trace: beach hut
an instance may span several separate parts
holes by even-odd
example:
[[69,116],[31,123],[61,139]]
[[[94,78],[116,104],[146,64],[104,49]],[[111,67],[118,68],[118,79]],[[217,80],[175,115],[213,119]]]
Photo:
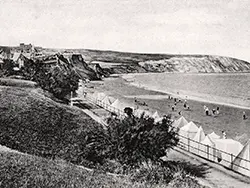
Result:
[[214,132],[211,133],[207,135],[213,140],[216,139],[220,139],[221,137]]
[[155,112],[152,116],[153,119],[154,117],[154,122],[156,123],[161,121],[162,119],[159,115],[157,111],[155,111]]
[[187,137],[192,139],[192,137],[193,139],[196,133],[197,133],[199,129],[196,124],[195,125],[192,121],[190,122],[184,126],[180,128],[180,135]]
[[93,94],[89,93],[87,95],[88,97],[95,101],[97,100],[97,98],[98,92],[96,91],[92,93]]
[[109,109],[110,106],[116,99],[112,97],[108,96],[107,96],[102,100],[103,106],[104,108],[109,110],[110,108]]
[[152,117],[152,113],[150,111],[146,110],[144,112],[144,117]]
[[216,139],[214,140],[217,151],[218,162],[219,161],[221,160],[220,164],[221,163],[226,166],[230,166],[230,165],[233,161],[236,155],[237,156],[243,148],[243,145],[239,142],[232,139]]
[[152,116],[152,118],[157,119],[161,118],[160,117],[157,111],[155,111],[155,112]]
[[180,128],[179,134],[180,136],[180,141],[186,146],[190,145],[189,144],[190,139],[193,139],[196,133],[197,133],[199,129],[192,121],[190,122],[184,126]]
[[239,172],[245,175],[250,176],[250,140],[248,140],[248,141],[244,146],[243,148],[234,160],[231,165],[231,168],[238,172]]
[[136,109],[134,113],[135,116],[137,117],[141,117],[141,116],[144,112],[144,110],[140,109]]
[[97,104],[102,106],[103,104],[102,105],[102,101],[106,96],[106,94],[102,92],[98,92],[96,97],[97,103]]
[[199,143],[205,139],[205,134],[201,125],[198,130],[193,139],[190,140],[190,151],[194,153],[199,154],[200,146],[201,144]]
[[201,141],[200,148],[199,148],[200,150],[199,155],[207,159],[215,161],[216,159],[216,155],[215,144],[210,137],[210,136],[206,135],[203,141]]
[[129,107],[133,109],[134,111],[134,107],[133,107],[130,105],[122,102],[118,99],[116,99],[111,105],[111,107],[113,107],[115,111],[113,112],[119,112],[123,113],[124,109],[124,108]]
[[187,123],[188,125],[188,121],[182,116],[177,120],[175,120],[172,126],[176,128],[180,128],[186,125]]

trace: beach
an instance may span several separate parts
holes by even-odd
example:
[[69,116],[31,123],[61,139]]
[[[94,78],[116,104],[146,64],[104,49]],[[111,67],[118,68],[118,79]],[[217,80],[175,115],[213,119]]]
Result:
[[[169,100],[169,94],[173,94],[175,93],[166,93],[157,91],[134,84],[133,79],[129,80],[126,80],[120,76],[118,77],[111,77],[107,78],[102,81],[93,82],[89,83],[94,87],[93,90],[101,91],[107,94],[127,103],[131,104],[131,106],[136,106],[135,102],[135,98],[141,102],[145,102],[148,106],[138,106],[141,108],[153,112],[157,111],[161,116],[171,114],[173,119],[177,119],[183,115],[188,121],[192,121],[198,126],[202,126],[206,134],[208,134],[214,131],[214,132],[222,136],[222,131],[225,130],[227,135],[227,138],[231,138],[240,141],[243,145],[250,137],[250,110],[249,108],[230,104],[214,103],[211,101],[198,100],[187,95],[179,95],[180,99],[187,96],[187,100],[189,107],[190,105],[190,110],[184,110],[183,102],[177,103],[175,111],[172,111],[171,107],[174,103],[174,100]],[[205,104],[209,109],[220,108],[220,114],[217,116],[206,116],[203,108]],[[245,120],[242,119],[242,114],[244,110],[249,118]],[[181,115],[178,114],[181,110]],[[176,93],[174,97],[178,96]]]

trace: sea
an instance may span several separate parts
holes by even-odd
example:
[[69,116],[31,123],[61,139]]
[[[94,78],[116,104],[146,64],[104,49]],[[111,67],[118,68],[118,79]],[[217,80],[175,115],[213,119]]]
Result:
[[245,108],[250,108],[250,73],[145,73],[141,74],[127,75],[125,79],[129,80],[131,84],[153,90],[171,94],[190,99],[209,102]]

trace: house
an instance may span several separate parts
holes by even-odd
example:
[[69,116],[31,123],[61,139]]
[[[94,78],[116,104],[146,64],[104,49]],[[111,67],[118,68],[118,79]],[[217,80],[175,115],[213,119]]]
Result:
[[15,64],[19,69],[23,67],[24,65],[24,58],[25,58],[22,53],[16,52],[12,55],[14,56],[11,58],[14,62]]
[[29,53],[35,50],[34,49],[34,48],[32,44],[28,44],[20,43],[19,48],[21,51],[21,52],[25,52]]

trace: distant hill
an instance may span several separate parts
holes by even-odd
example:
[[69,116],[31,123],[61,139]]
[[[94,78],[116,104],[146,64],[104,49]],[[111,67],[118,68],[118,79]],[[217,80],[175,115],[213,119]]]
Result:
[[[132,73],[141,72],[139,73],[148,72],[200,72],[204,73],[225,72],[250,72],[250,63],[239,59],[228,57],[209,55],[187,55],[165,54],[156,54],[136,53],[124,52],[110,51],[106,51],[86,49],[57,49],[43,48],[42,51],[45,54],[53,54],[58,52],[62,53],[66,57],[70,57],[74,54],[82,55],[84,61],[90,65],[94,65],[98,64],[105,68],[104,71],[110,73]],[[80,62],[74,65],[77,66],[77,70],[84,75],[90,71],[87,67]],[[10,47],[13,51],[14,47]]]
[[105,64],[106,67],[109,68],[111,73],[119,73],[142,72],[200,72],[204,73],[225,72],[250,72],[250,63],[246,61],[240,60],[235,58],[219,56],[207,55],[185,55],[163,54],[150,54],[134,53],[122,52],[110,51],[88,50],[82,50],[71,50],[71,53],[78,53],[82,54],[85,60],[90,63],[99,63],[100,65]]

